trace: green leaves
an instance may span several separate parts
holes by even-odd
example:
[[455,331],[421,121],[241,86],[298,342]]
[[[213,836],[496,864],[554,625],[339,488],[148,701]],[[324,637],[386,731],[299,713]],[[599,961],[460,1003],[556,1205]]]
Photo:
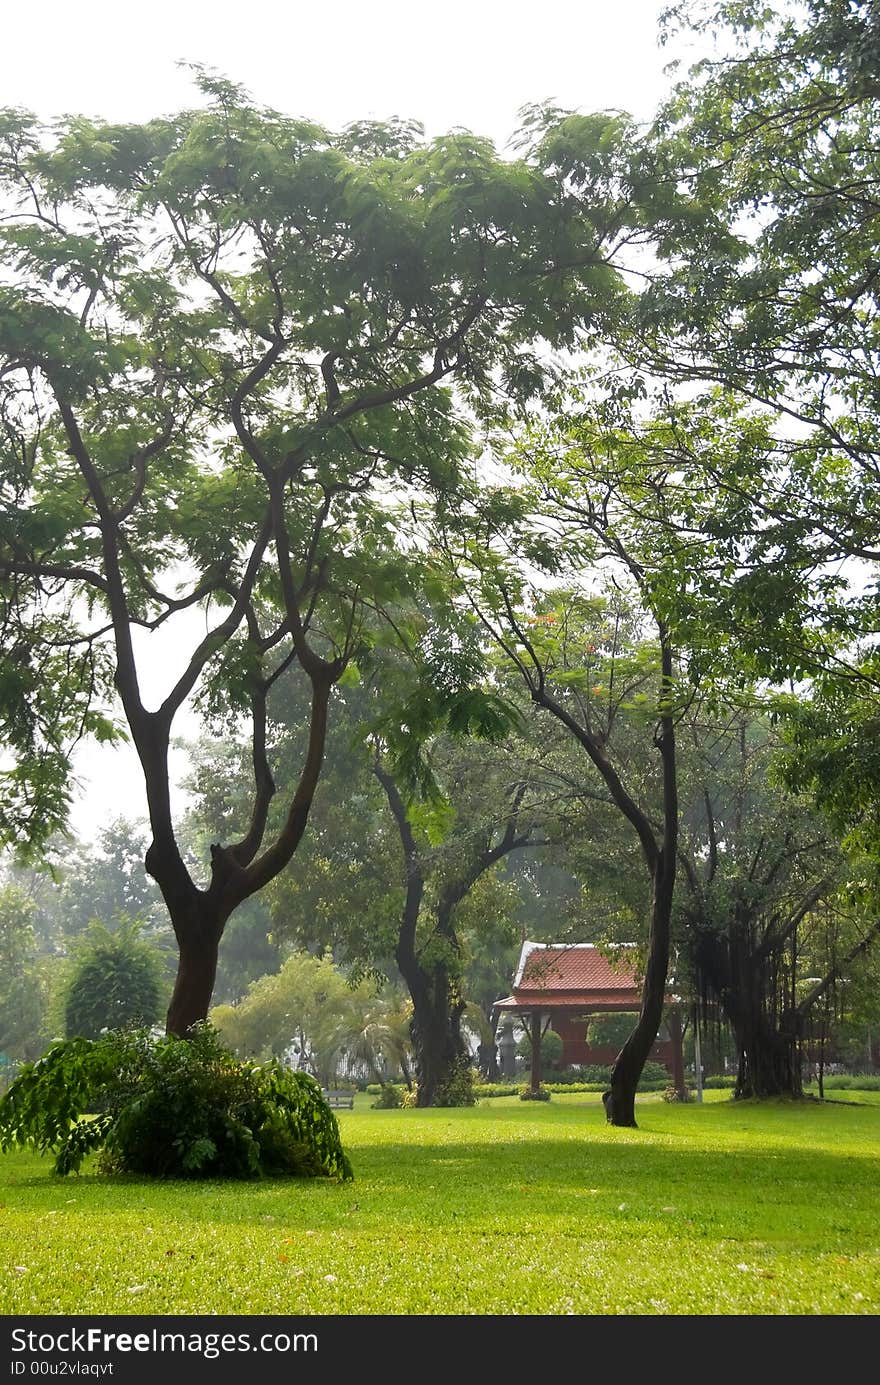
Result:
[[[173,628],[178,612],[202,610],[210,632],[173,691],[172,708],[201,680],[203,706],[236,718],[254,685],[309,654],[290,648],[295,625],[340,672],[356,648],[382,642],[364,612],[395,610],[401,631],[419,620],[403,611],[423,582],[423,568],[401,501],[455,492],[482,445],[480,422],[497,423],[555,388],[545,345],[565,346],[616,309],[622,283],[609,261],[633,218],[625,122],[545,114],[516,161],[499,156],[490,141],[459,131],[426,143],[413,124],[361,122],[338,134],[258,105],[240,86],[196,68],[203,107],[135,126],[71,117],[50,131],[10,111],[0,121],[0,189],[6,211],[0,235],[0,498],[0,564],[11,593],[6,632],[24,624],[41,709],[28,712],[24,687],[0,690],[21,795],[5,835],[40,841],[65,815],[64,765],[75,734],[114,735],[109,709],[119,684],[130,721],[144,717],[130,629]],[[455,733],[498,738],[513,721],[500,696],[477,693],[463,677],[453,690],[406,709],[412,737],[443,721]],[[52,694],[58,624],[72,650],[58,696]],[[246,651],[236,642],[249,621]]]
[[[187,1039],[156,1039],[141,1031],[94,1040],[76,1039],[53,1045],[35,1065],[26,1065],[0,1103],[0,1148],[26,1147],[56,1152],[55,1173],[77,1172],[87,1155],[100,1149],[106,1167],[156,1177],[257,1177],[266,1173],[351,1179],[351,1165],[342,1148],[337,1123],[313,1077],[284,1070],[277,1064],[240,1064],[219,1044],[215,1033],[205,1026]],[[103,1107],[95,1117],[82,1114],[96,1102]]]

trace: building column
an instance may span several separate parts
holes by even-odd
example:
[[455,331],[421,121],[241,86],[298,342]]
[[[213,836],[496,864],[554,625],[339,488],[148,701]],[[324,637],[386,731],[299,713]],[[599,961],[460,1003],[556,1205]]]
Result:
[[541,1012],[534,1009],[531,1013],[531,1078],[530,1089],[532,1096],[537,1097],[540,1088],[541,1080]]

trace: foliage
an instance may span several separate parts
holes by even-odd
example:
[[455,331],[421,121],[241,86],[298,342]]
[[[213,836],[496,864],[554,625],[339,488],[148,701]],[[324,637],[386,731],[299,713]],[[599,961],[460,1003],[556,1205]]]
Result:
[[440,1107],[457,1107],[472,1106],[476,1101],[474,1068],[464,1059],[459,1059],[450,1069],[445,1079],[438,1085],[435,1098],[435,1104]]
[[374,1064],[386,1053],[392,1062],[401,1037],[391,1021],[393,1010],[390,999],[377,996],[375,983],[367,979],[354,986],[334,964],[329,952],[317,957],[303,951],[290,954],[278,972],[252,982],[244,998],[236,1006],[216,1006],[210,1016],[226,1043],[242,1056],[295,1054],[300,1067],[308,1067],[325,1087],[334,1085],[336,1069],[344,1053],[364,1061],[371,1053]]
[[855,0],[813,0],[775,5],[728,0],[721,4],[672,6],[677,21],[713,36],[715,50],[678,85],[658,120],[654,136],[700,203],[730,229],[729,244],[705,260],[681,222],[676,270],[657,278],[640,301],[639,370],[650,360],[667,381],[683,381],[690,401],[695,378],[713,384],[703,399],[676,407],[677,414],[702,413],[711,445],[682,447],[678,475],[702,512],[693,527],[709,542],[696,582],[707,598],[700,618],[734,667],[749,664],[777,682],[819,676],[815,708],[801,686],[779,708],[793,723],[800,768],[793,764],[792,782],[813,783],[838,820],[872,822],[870,771],[855,747],[871,760],[878,689],[876,658],[880,431],[875,390],[880,318],[876,276],[880,131],[875,73],[877,49],[876,6]]
[[[563,1052],[563,1040],[557,1032],[548,1028],[541,1036],[541,1070],[542,1076],[549,1076],[556,1066],[561,1060]],[[527,1031],[520,1040],[517,1046],[517,1053],[530,1061],[532,1048],[530,1031]]]
[[693,1089],[685,1086],[681,1091],[675,1085],[669,1085],[662,1090],[662,1099],[666,1102],[672,1102],[687,1103],[694,1099]]
[[76,841],[53,839],[48,845],[47,856],[53,870],[53,899],[42,899],[45,910],[54,913],[55,933],[67,941],[84,932],[96,917],[110,927],[117,918],[142,919],[145,935],[156,934],[164,920],[161,896],[155,884],[145,873],[143,862],[150,842],[143,824],[118,817],[101,829],[96,840]]
[[75,951],[73,968],[68,979],[65,1000],[65,1032],[69,1038],[80,1036],[95,1040],[103,1031],[136,1028],[155,1023],[161,1015],[163,991],[162,960],[155,948],[141,937],[142,925],[139,920],[122,922],[114,932],[96,921],[89,927]]
[[[276,1061],[260,1066],[239,1063],[219,1042],[215,1033],[205,1026],[188,1040],[158,1039],[143,1031],[109,1035],[97,1040],[77,1038],[53,1045],[37,1063],[25,1066],[0,1103],[0,1143],[5,1150],[17,1146],[55,1152],[55,1173],[77,1172],[87,1155],[100,1150],[103,1169],[161,1178],[256,1177],[266,1173],[349,1178],[352,1171],[340,1143],[336,1122],[312,1077],[284,1070]],[[85,1114],[97,1106],[96,1116]]]
[[44,1045],[47,996],[46,978],[38,966],[33,921],[34,911],[33,900],[16,884],[7,884],[0,887],[0,1053],[11,1059],[36,1057]]
[[522,1101],[531,1101],[548,1102],[551,1098],[551,1093],[545,1085],[541,1084],[534,1090],[530,1085],[524,1086],[519,1089],[519,1099]]
[[594,1015],[590,1017],[587,1030],[587,1040],[589,1045],[595,1047],[606,1046],[622,1046],[632,1029],[636,1016],[627,1012]]
[[391,1083],[376,1084],[375,1092],[376,1098],[371,1104],[371,1109],[399,1109],[403,1104],[403,1097],[407,1089],[397,1084]]

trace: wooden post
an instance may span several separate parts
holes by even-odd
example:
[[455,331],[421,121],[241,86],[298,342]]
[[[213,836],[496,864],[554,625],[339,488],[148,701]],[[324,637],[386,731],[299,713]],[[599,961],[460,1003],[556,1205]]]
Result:
[[541,1016],[539,1010],[533,1010],[531,1016],[531,1080],[530,1089],[533,1097],[537,1097],[540,1088],[541,1076]]

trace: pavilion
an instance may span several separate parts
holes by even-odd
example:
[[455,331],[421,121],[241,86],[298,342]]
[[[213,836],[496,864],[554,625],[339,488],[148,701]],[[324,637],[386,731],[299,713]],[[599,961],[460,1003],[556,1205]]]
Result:
[[[496,1002],[493,1007],[502,1023],[505,1017],[520,1017],[528,1027],[532,1043],[531,1088],[536,1092],[540,1084],[540,1051],[542,1034],[551,1027],[563,1040],[562,1064],[613,1064],[618,1048],[591,1046],[587,1041],[588,1021],[598,1013],[638,1011],[641,1005],[641,991],[632,958],[632,949],[625,944],[610,950],[613,960],[591,943],[540,943],[525,941],[522,948],[511,995]],[[648,1057],[667,1066],[677,1088],[683,1087],[682,1029],[678,997],[668,994],[666,1034],[656,1041]]]

